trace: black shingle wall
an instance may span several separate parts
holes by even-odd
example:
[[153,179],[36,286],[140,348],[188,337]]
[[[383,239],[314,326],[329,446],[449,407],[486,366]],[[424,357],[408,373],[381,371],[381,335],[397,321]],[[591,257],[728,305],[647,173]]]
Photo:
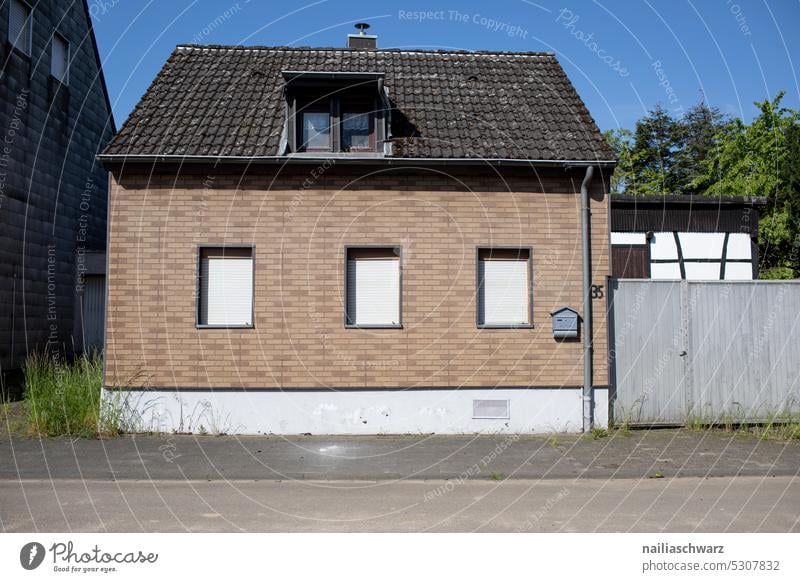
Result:
[[[71,351],[77,271],[76,251],[80,248],[103,249],[106,243],[107,178],[104,170],[94,159],[112,137],[113,129],[88,25],[85,4],[70,0],[39,1],[34,9],[32,55],[28,57],[11,48],[8,42],[8,2],[0,4],[0,59],[3,63],[0,86],[0,178],[0,353],[0,369],[7,370],[18,367],[29,352],[44,349],[49,339],[63,354]],[[72,60],[67,88],[50,77],[50,39],[55,29],[69,41]]]

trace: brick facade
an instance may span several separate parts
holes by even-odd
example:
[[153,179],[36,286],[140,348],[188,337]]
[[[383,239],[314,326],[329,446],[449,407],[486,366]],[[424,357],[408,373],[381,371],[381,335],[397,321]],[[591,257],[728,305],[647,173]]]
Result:
[[[113,136],[114,129],[100,69],[99,71],[86,3],[63,0],[47,0],[33,3],[32,54],[27,56],[8,43],[9,2],[0,5],[0,58],[3,63],[0,86],[0,138],[2,142],[0,166],[0,371],[19,368],[29,353],[50,349],[59,354],[69,353],[82,339],[73,337],[79,259],[84,251],[105,249],[107,201],[107,174],[95,158]],[[69,42],[71,57],[68,86],[63,86],[50,75],[50,41],[55,30]]]
[[[580,341],[557,341],[552,338],[550,311],[566,305],[581,310],[580,184],[583,170],[516,171],[428,169],[317,167],[242,172],[213,170],[211,166],[191,172],[157,168],[112,168],[107,321],[106,386],[175,388],[332,388],[524,386],[579,386],[582,382],[582,346]],[[343,318],[344,246],[361,244],[402,246],[402,329],[345,329]],[[255,261],[254,329],[196,329],[197,248],[207,244],[253,245]],[[477,246],[532,246],[534,279],[534,329],[477,329],[475,252]],[[608,272],[608,212],[603,175],[593,183],[592,255],[593,283],[603,285]],[[595,299],[595,385],[608,385],[605,298]]]

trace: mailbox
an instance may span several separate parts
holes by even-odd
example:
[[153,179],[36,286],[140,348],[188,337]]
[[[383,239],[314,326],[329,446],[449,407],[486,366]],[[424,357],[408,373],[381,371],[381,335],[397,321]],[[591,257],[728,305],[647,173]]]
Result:
[[563,307],[556,310],[551,313],[553,330],[553,337],[558,338],[577,338],[579,327],[579,315],[577,311],[568,307]]

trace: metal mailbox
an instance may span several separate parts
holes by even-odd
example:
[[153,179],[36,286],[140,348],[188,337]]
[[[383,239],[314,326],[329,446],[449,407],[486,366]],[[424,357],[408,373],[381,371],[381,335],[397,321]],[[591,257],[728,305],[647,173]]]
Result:
[[577,311],[569,307],[563,307],[556,310],[551,313],[554,338],[577,338],[579,334],[579,315]]

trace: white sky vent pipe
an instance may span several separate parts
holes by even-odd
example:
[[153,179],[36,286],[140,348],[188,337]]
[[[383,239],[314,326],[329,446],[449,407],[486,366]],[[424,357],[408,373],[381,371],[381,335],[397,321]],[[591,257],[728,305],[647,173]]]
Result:
[[584,433],[592,430],[593,420],[593,392],[592,388],[593,366],[593,328],[591,294],[591,266],[590,237],[590,222],[591,218],[589,188],[593,175],[593,166],[588,166],[581,187],[581,219],[582,241],[583,293],[583,328],[584,374],[582,396],[583,417],[582,428]]

